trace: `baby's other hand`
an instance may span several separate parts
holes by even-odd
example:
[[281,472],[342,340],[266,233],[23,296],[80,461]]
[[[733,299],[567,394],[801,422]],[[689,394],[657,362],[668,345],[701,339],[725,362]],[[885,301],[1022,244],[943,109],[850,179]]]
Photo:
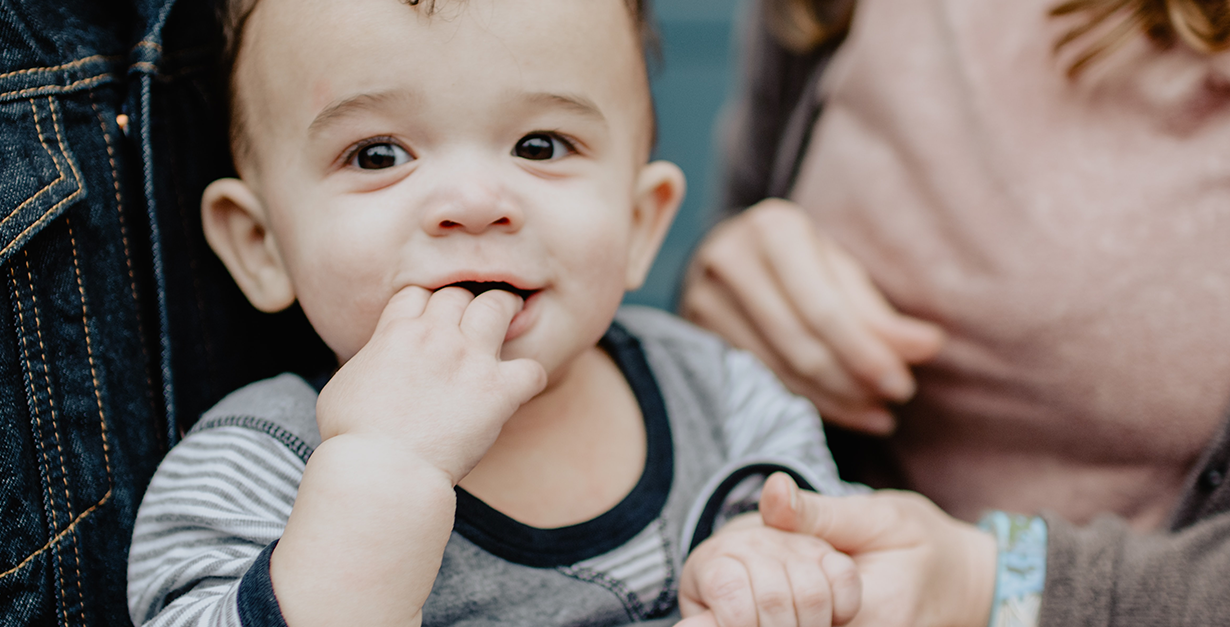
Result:
[[448,474],[455,484],[469,472],[496,439],[504,423],[524,403],[542,390],[548,377],[540,364],[530,359],[500,361],[500,352],[509,324],[524,303],[516,296],[503,290],[491,290],[476,297],[463,288],[451,287],[432,292],[411,286],[395,294],[386,305],[371,339],[328,383],[318,399],[317,417],[323,439],[344,435],[370,438],[373,444],[399,447]]
[[848,623],[859,610],[862,592],[860,578],[852,560],[816,537],[766,527],[755,512],[733,520],[695,549],[684,564],[678,600],[685,620],[677,624],[681,627],[827,627]]

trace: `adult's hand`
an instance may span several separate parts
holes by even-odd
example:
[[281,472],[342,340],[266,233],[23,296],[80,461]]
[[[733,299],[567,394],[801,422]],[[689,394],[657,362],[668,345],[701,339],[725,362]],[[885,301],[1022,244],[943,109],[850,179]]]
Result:
[[811,400],[826,420],[850,429],[880,434],[891,432],[896,424],[886,404],[907,401],[917,388],[908,366],[934,358],[943,343],[943,332],[934,324],[900,314],[890,306],[856,260],[817,230],[800,206],[782,199],[767,199],[720,224],[710,233],[696,254],[686,278],[681,309],[686,318],[725,337],[733,345],[753,352],[795,392]]
[[777,472],[765,483],[759,507],[765,525],[821,538],[853,558],[862,578],[862,604],[850,627],[985,627],[989,621],[996,575],[996,544],[992,535],[950,517],[924,497],[909,492],[882,491],[860,496],[828,497],[801,491],[787,475]]

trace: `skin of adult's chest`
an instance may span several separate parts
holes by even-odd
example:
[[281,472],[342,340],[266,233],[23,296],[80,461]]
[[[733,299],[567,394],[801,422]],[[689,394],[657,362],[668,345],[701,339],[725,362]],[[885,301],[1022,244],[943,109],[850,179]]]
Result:
[[1164,523],[1189,469],[1221,423],[1230,395],[1230,231],[1230,59],[1229,54],[1206,57],[1180,46],[1162,50],[1141,36],[1073,80],[1064,72],[1079,46],[1053,54],[1053,42],[1071,23],[1048,18],[1048,1],[948,0],[920,4],[862,0],[850,33],[819,87],[825,104],[792,194],[828,235],[855,255],[896,308],[941,323],[951,336],[937,359],[917,369],[919,394],[899,411],[900,428],[886,446],[904,486],[922,491],[958,517],[974,520],[987,507],[1029,512],[1047,508],[1079,522],[1103,511],[1118,512],[1143,529]]

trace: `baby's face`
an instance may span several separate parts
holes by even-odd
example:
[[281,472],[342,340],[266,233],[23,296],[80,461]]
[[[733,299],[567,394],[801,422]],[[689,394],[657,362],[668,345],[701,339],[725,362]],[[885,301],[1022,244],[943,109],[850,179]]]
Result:
[[438,0],[434,15],[398,0],[261,0],[248,24],[235,79],[248,149],[238,162],[243,179],[256,196],[294,292],[316,330],[344,363],[367,342],[389,297],[410,285],[434,290],[458,282],[497,282],[525,296],[525,307],[512,322],[503,351],[504,358],[535,357],[551,372],[600,338],[626,290],[640,284],[666,227],[647,208],[674,213],[683,183],[669,163],[646,164],[652,115],[640,44],[623,0]]

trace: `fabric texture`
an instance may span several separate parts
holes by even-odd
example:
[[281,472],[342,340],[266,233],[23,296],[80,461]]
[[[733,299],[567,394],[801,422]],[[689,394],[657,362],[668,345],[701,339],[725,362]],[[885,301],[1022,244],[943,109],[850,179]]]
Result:
[[[1230,580],[1223,575],[1230,567],[1230,484],[1226,479],[1230,464],[1230,421],[1224,418],[1183,480],[1169,523],[1153,533],[1134,531],[1121,518],[1103,517],[1086,526],[1076,526],[1051,513],[1043,513],[1048,532],[1046,581],[1040,611],[1041,627],[1210,625],[1223,623],[1230,612]],[[765,31],[761,14],[756,14],[749,32],[744,92],[726,136],[728,185],[725,210],[732,213],[767,197],[790,195],[808,150],[810,136],[825,106],[819,92],[798,87],[803,84],[823,84],[825,77],[815,78],[833,59],[833,47],[804,56],[794,55],[777,44]],[[859,479],[863,448],[848,434],[829,432],[839,465]],[[793,117],[811,120],[807,125],[788,124]],[[988,478],[990,484],[1003,489],[1000,476]],[[1086,442],[1100,441],[1096,435],[1085,434]],[[881,10],[899,10],[880,2]],[[1158,426],[1171,424],[1157,416]]]
[[[763,476],[779,468],[789,469],[803,484],[832,495],[862,490],[841,482],[825,445],[818,417],[809,402],[789,394],[754,358],[661,311],[625,306],[600,344],[614,359],[633,389],[646,422],[647,460],[641,480],[625,500],[593,520],[560,529],[537,529],[509,519],[459,488],[456,521],[435,585],[424,609],[424,625],[614,625],[675,617],[678,577],[688,549],[714,527],[714,519],[737,486],[721,478]],[[282,621],[268,583],[267,558],[289,515],[299,480],[312,450],[320,443],[314,412],[317,391],[299,376],[287,374],[239,389],[208,412],[159,467],[139,511],[130,562],[129,604],[134,623],[148,625],[280,625]],[[615,547],[603,543],[618,537]]]

